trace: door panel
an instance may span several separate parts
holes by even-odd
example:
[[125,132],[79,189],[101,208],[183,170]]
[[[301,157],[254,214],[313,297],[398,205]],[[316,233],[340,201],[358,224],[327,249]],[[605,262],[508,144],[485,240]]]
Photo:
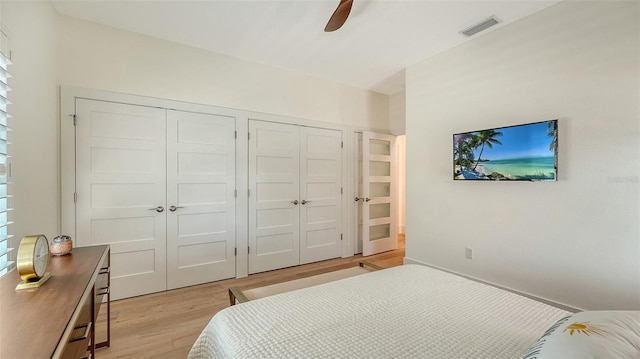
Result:
[[300,194],[301,198],[300,215],[300,264],[324,260],[339,257],[341,252],[341,212],[342,208],[341,197],[342,176],[341,172],[342,166],[341,132],[336,130],[300,127]]
[[362,199],[358,202],[362,209],[362,235],[363,255],[368,256],[397,248],[397,236],[395,232],[395,213],[394,202],[395,184],[394,180],[395,136],[365,132],[362,136]]
[[300,264],[299,224],[299,135],[297,126],[250,120],[249,125],[250,138],[249,143],[249,252],[249,274]]
[[227,278],[235,276],[235,118],[80,99],[76,102],[77,119],[76,136],[77,187],[78,199],[76,207],[77,245],[111,244],[112,258],[113,299],[117,299]]
[[78,99],[76,103],[76,185],[77,201],[76,206],[77,246],[111,244],[112,268],[112,300],[165,290],[166,244],[166,213],[155,211],[156,206],[166,207],[165,146],[166,140],[165,111],[160,109],[90,100]]
[[356,228],[356,238],[355,253],[363,253],[363,205],[364,201],[362,199],[364,198],[363,191],[363,156],[362,151],[363,147],[362,143],[363,139],[362,133],[354,133],[355,152],[355,164],[354,164],[356,171],[355,196],[356,205],[355,206],[355,216],[357,225]]
[[167,110],[168,139],[167,139],[167,286],[171,289],[234,277],[235,271],[235,119],[231,117]]

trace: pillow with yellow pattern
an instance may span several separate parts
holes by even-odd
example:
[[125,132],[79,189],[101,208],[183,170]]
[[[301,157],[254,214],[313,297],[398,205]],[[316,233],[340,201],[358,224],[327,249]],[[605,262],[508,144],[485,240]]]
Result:
[[560,358],[564,359],[605,358],[640,358],[640,311],[584,311],[562,318],[546,331],[543,335],[529,350],[521,359],[545,359],[550,358],[555,359]]

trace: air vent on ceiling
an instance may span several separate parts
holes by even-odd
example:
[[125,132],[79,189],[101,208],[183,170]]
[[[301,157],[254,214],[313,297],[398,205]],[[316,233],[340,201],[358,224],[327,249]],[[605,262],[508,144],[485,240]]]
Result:
[[492,16],[487,19],[477,24],[471,26],[459,32],[467,37],[472,36],[493,26],[501,22],[501,20],[495,16]]

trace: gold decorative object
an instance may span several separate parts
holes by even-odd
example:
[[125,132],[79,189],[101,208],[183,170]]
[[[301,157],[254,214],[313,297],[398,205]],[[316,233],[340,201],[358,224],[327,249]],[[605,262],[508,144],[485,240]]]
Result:
[[47,272],[50,256],[48,239],[42,234],[38,235],[24,236],[20,243],[17,254],[17,269],[22,281],[16,288],[16,290],[37,288],[41,286],[51,277],[49,272]]

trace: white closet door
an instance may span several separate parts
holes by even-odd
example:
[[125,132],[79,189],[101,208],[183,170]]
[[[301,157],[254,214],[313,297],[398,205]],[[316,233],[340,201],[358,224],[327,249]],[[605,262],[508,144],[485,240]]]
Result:
[[167,115],[167,247],[167,289],[171,289],[229,278],[235,276],[235,126],[235,118],[196,113],[168,110]]
[[336,130],[301,127],[300,134],[300,264],[324,260],[339,257],[341,253],[341,223],[342,217],[341,192],[342,180],[341,169],[342,165],[341,132]]
[[166,224],[165,111],[161,109],[99,101],[77,99],[76,104],[76,192],[77,196],[76,213],[77,236],[74,240],[77,246],[107,244],[111,245],[112,291],[112,300],[165,290],[166,262]]
[[363,222],[362,230],[363,234],[363,255],[366,256],[379,253],[397,248],[397,239],[395,221],[395,136],[364,132],[362,141],[363,171],[362,192],[364,197],[362,206]]
[[299,218],[299,131],[298,126],[250,120],[249,125],[249,239],[249,274],[296,265],[300,263]]
[[355,180],[356,178],[355,187],[355,216],[357,225],[356,228],[356,237],[355,253],[358,254],[363,252],[363,205],[364,201],[363,188],[363,156],[362,151],[363,147],[362,143],[363,139],[363,133],[354,133],[354,142],[356,145],[354,150],[355,156],[354,154]]

